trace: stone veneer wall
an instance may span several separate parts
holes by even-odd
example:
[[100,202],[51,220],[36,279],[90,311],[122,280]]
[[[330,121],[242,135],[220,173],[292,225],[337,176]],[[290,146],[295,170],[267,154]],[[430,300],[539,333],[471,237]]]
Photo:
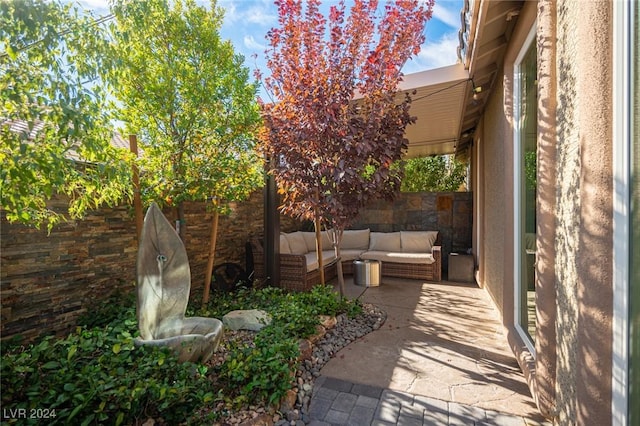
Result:
[[472,226],[473,196],[472,192],[443,192],[439,193],[423,192],[400,193],[392,203],[383,200],[375,201],[362,212],[352,228],[357,229],[369,228],[373,231],[380,232],[391,232],[403,230],[436,230],[440,232],[443,260],[443,272],[445,277],[448,269],[448,254],[455,252],[466,251],[472,247]]
[[[56,226],[48,236],[46,231],[8,223],[2,213],[0,232],[1,263],[0,268],[1,338],[5,340],[19,333],[28,341],[45,334],[66,334],[75,327],[78,316],[116,291],[131,292],[135,287],[135,268],[137,252],[137,242],[133,210],[129,205],[92,211],[85,219]],[[392,203],[384,201],[377,202],[363,212],[355,227],[369,227],[375,231],[412,230],[439,230],[442,234],[444,263],[450,251],[465,250],[471,246],[472,193],[403,193]],[[263,236],[263,191],[257,191],[247,201],[235,204],[230,215],[220,217],[216,249],[216,265],[226,262],[233,262],[245,266],[245,244],[252,235]],[[202,203],[185,203],[187,233],[185,242],[192,274],[192,290],[202,289],[207,263],[211,224],[211,215]],[[283,216],[280,225],[282,233],[301,229],[306,225]],[[165,214],[172,223],[176,220],[175,209],[165,209]],[[61,211],[65,200],[58,200],[52,204]]]
[[[55,227],[48,236],[46,231],[8,223],[2,212],[0,231],[0,281],[1,325],[0,332],[2,341],[20,333],[28,341],[45,334],[63,335],[73,329],[79,316],[117,290],[129,292],[134,290],[137,243],[134,215],[131,206],[120,206],[93,211],[82,220],[69,222]],[[261,235],[263,227],[262,191],[256,191],[249,200],[235,205],[230,216],[220,216],[215,263],[232,262],[245,266],[245,243],[251,235]],[[192,289],[202,289],[207,263],[211,224],[211,216],[202,203],[186,203],[185,208],[187,233],[185,242],[192,274]],[[282,218],[281,229],[285,231],[296,230],[300,225],[288,218]],[[165,214],[170,221],[176,221],[175,209],[165,209]],[[64,199],[52,202],[52,208],[63,211]]]

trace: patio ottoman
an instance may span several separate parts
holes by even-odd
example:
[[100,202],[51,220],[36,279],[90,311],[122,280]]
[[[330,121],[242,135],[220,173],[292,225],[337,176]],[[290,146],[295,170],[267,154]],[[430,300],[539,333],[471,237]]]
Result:
[[448,280],[454,282],[461,282],[474,283],[474,260],[473,255],[465,254],[452,253],[449,255],[448,270]]
[[355,260],[353,263],[353,268],[354,284],[361,286],[372,287],[380,285],[381,267],[381,262],[377,260]]

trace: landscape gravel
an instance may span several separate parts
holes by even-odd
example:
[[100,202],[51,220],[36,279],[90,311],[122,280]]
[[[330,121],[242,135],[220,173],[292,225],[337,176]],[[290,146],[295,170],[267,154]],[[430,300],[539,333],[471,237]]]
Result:
[[[251,406],[239,411],[229,412],[222,425],[249,425],[304,426],[310,422],[308,412],[315,379],[320,376],[322,367],[343,348],[352,342],[380,328],[386,319],[386,313],[377,306],[369,304],[363,304],[363,313],[356,317],[349,318],[344,314],[337,316],[334,327],[329,328],[319,327],[320,333],[309,340],[313,342],[306,352],[306,357],[302,359],[296,372],[296,383],[290,393],[291,401],[284,401],[277,413],[271,413],[264,407]],[[237,344],[252,344],[254,332],[244,331],[225,332],[225,341]],[[225,361],[229,345],[223,343],[210,363],[211,366]],[[224,409],[222,406],[217,408]]]
[[[337,317],[336,325],[327,331],[314,345],[311,358],[302,361],[296,373],[298,386],[295,410],[299,416],[293,422],[282,420],[276,423],[277,426],[291,425],[302,426],[309,422],[308,411],[313,388],[314,380],[320,376],[322,367],[343,348],[354,341],[380,328],[386,320],[386,313],[375,305],[363,304],[363,313],[359,316],[351,319],[343,314]],[[289,419],[288,412],[285,417]]]

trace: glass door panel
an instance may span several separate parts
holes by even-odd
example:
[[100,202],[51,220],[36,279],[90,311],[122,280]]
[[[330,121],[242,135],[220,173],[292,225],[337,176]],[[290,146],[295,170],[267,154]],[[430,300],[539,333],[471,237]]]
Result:
[[517,138],[516,142],[519,146],[515,152],[519,155],[516,171],[518,178],[519,200],[515,201],[520,203],[519,210],[519,233],[516,237],[517,256],[519,275],[516,279],[517,285],[516,292],[519,298],[519,307],[518,318],[520,327],[533,344],[535,340],[536,317],[535,294],[536,231],[537,179],[537,55],[535,42],[531,41],[520,62],[516,67],[518,84],[516,96],[518,112],[517,131]]

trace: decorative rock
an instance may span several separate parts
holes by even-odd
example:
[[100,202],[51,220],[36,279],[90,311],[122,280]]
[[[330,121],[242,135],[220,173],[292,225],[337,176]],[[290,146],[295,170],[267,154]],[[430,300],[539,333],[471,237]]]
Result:
[[299,349],[300,353],[299,360],[303,360],[311,358],[312,355],[313,345],[309,340],[305,339],[300,339],[299,342]]
[[297,398],[297,393],[295,390],[291,389],[292,390],[288,390],[286,394],[281,403],[280,410],[280,412],[285,413],[286,413],[293,410],[294,409]]
[[316,327],[316,331],[313,335],[308,338],[310,339],[311,343],[315,343],[320,339],[326,334],[326,328],[321,325],[317,325]]
[[296,421],[300,418],[300,415],[298,410],[290,410],[292,411],[288,411],[286,415],[287,416],[287,420],[291,422]]
[[240,423],[241,426],[271,426],[273,423],[271,415],[264,413],[263,414],[253,413],[255,414],[252,419]]
[[325,315],[319,315],[320,323],[325,329],[331,329],[336,325],[337,321],[335,317],[333,317]]
[[251,310],[238,310],[232,311],[223,316],[222,321],[226,328],[233,330],[239,330],[241,329],[255,331],[259,331],[265,326],[271,324],[271,318],[265,311],[253,309]]

